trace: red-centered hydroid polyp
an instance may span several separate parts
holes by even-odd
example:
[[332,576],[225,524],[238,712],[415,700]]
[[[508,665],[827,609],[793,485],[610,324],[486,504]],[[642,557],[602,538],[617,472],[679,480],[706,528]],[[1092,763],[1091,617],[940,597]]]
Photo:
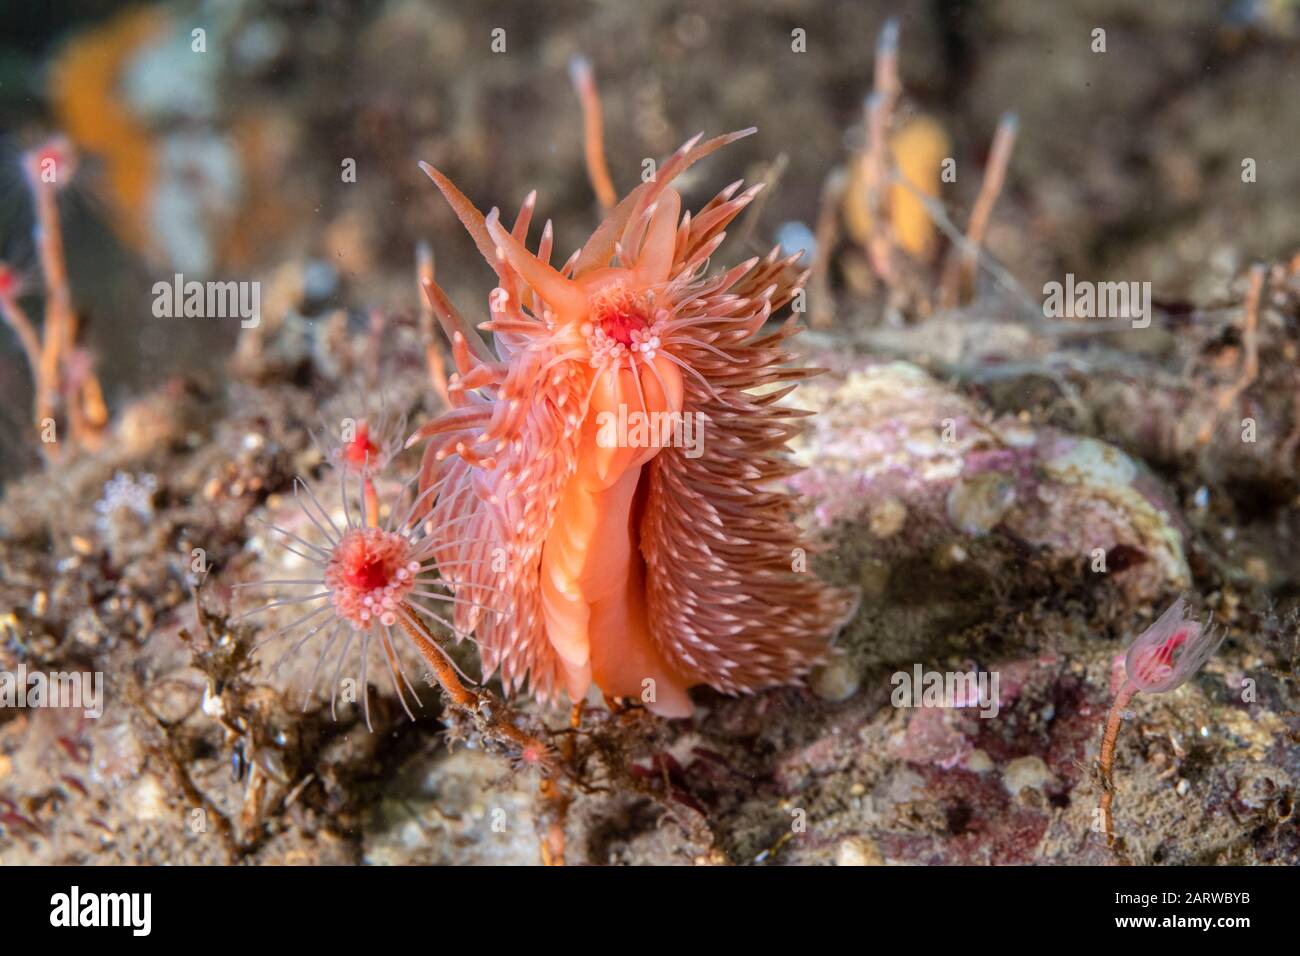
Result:
[[[458,602],[433,572],[432,554],[436,543],[422,517],[424,501],[438,492],[436,485],[420,497],[411,493],[414,478],[392,503],[383,521],[376,520],[382,509],[371,501],[374,489],[367,466],[354,469],[336,467],[342,520],[338,522],[305,480],[295,478],[294,495],[313,532],[305,537],[285,527],[270,526],[280,537],[280,545],[297,556],[312,570],[308,577],[264,580],[235,586],[273,589],[285,596],[238,616],[234,620],[281,607],[294,607],[300,615],[262,641],[260,647],[286,634],[292,641],[275,668],[319,635],[320,650],[307,692],[309,700],[323,673],[332,672],[331,709],[335,714],[340,680],[345,676],[356,681],[368,727],[371,723],[368,692],[372,651],[378,647],[396,696],[412,718],[406,695],[419,699],[402,663],[397,635],[429,634],[419,618],[454,629],[453,623],[440,612]],[[416,650],[428,661],[430,654],[444,654],[434,641],[415,639]],[[344,672],[349,660],[353,660],[355,671]]]
[[1167,693],[1180,687],[1199,671],[1220,646],[1227,633],[1208,622],[1203,624],[1189,615],[1184,597],[1180,596],[1158,619],[1134,640],[1125,657],[1125,679],[1112,703],[1103,734],[1099,757],[1099,767],[1102,792],[1098,810],[1102,831],[1111,847],[1115,843],[1112,807],[1115,791],[1112,777],[1116,742],[1126,706],[1138,692]]
[[1222,642],[1226,632],[1208,623],[1203,625],[1188,614],[1185,601],[1181,596],[1148,628],[1136,638],[1126,655],[1125,666],[1128,681],[1139,691],[1150,693],[1167,693],[1183,684],[1205,664]]

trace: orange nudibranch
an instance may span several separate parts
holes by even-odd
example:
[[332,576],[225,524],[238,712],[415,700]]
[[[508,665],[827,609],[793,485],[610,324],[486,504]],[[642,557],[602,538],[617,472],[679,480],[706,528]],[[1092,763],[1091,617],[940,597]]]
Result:
[[[778,249],[719,273],[708,268],[728,224],[758,193],[734,182],[692,217],[669,183],[693,163],[752,129],[702,142],[692,139],[612,209],[584,246],[558,269],[551,264],[552,228],[546,223],[534,253],[526,245],[536,195],[530,194],[510,230],[494,208],[485,218],[438,170],[424,166],[499,277],[488,299],[490,348],[430,279],[425,291],[451,341],[458,371],[447,386],[452,407],[411,438],[426,440],[420,490],[438,487],[427,521],[439,574],[455,588],[454,626],[478,643],[485,677],[499,669],[508,693],[526,683],[540,700],[583,700],[594,683],[605,696],[632,698],[665,717],[691,714],[688,688],[703,684],[734,695],[798,682],[824,656],[835,631],[852,614],[856,597],[793,567],[804,552],[791,495],[774,484],[795,471],[784,452],[801,413],[780,401],[811,370],[793,367],[783,342],[797,331],[793,317],[773,331],[762,331],[772,313],[790,301],[807,277]],[[694,427],[694,442],[674,440]]]

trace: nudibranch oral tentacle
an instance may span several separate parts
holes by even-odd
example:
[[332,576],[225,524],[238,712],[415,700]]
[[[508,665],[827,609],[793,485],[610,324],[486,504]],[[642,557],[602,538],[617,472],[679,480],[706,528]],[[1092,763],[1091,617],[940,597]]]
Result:
[[783,343],[797,331],[793,319],[765,335],[762,326],[799,291],[807,275],[778,250],[715,274],[708,268],[729,224],[758,194],[733,182],[692,217],[670,183],[695,162],[752,129],[701,141],[697,135],[614,207],[584,246],[559,268],[551,264],[552,230],[547,222],[535,254],[527,247],[536,194],[531,194],[508,231],[495,208],[484,217],[442,173],[422,163],[499,277],[487,301],[494,348],[484,343],[431,281],[425,291],[452,343],[457,372],[447,386],[452,408],[411,437],[426,440],[421,489],[441,483],[426,522],[440,574],[457,592],[455,629],[475,635],[486,675],[498,670],[508,692],[527,684],[538,699],[584,699],[594,683],[606,696],[630,698],[667,717],[691,714],[690,687],[703,684],[734,695],[798,682],[825,655],[830,639],[855,608],[855,596],[792,566],[801,546],[792,496],[774,483],[795,471],[784,451],[802,413],[779,403],[797,380],[816,371],[794,367]]

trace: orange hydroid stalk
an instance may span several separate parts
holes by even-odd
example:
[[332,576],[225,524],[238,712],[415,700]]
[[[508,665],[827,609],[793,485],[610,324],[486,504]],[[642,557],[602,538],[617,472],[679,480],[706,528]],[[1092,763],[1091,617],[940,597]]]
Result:
[[1135,693],[1137,688],[1126,680],[1112,703],[1105,727],[1099,755],[1099,764],[1102,782],[1102,791],[1099,803],[1100,821],[1108,846],[1114,846],[1112,806],[1114,796],[1113,767],[1115,747],[1124,712]]
[[579,97],[583,115],[584,129],[584,151],[587,170],[593,189],[602,208],[609,211],[617,202],[617,194],[608,170],[604,147],[603,124],[599,95],[590,63],[584,57],[576,56],[570,60],[570,78]]
[[6,264],[0,262],[0,316],[13,330],[19,340],[39,395],[43,388],[40,378],[42,366],[42,346],[31,320],[18,302],[17,298],[21,291],[21,283],[13,269]]
[[867,146],[862,155],[862,181],[866,190],[866,206],[874,226],[868,235],[865,249],[876,273],[887,283],[892,280],[894,269],[892,259],[893,243],[886,224],[885,206],[889,173],[888,139],[894,112],[901,90],[898,69],[898,39],[899,27],[897,19],[892,18],[885,23],[877,42],[873,91],[864,104],[864,123],[868,139]]
[[57,190],[71,178],[75,162],[69,144],[60,137],[24,154],[24,171],[35,202],[37,249],[46,288],[45,322],[40,381],[43,391],[38,397],[38,420],[51,416],[57,404],[61,361],[73,345],[75,323],[64,257],[61,225],[57,205]]
[[998,197],[1002,190],[1018,130],[1018,120],[1015,114],[1005,114],[998,123],[986,168],[966,232],[966,242],[962,248],[953,250],[941,282],[941,303],[946,307],[957,307],[964,291],[971,283],[981,247]]
[[424,291],[434,283],[434,260],[432,248],[427,242],[420,241],[416,248],[417,299],[419,303],[419,329],[425,340],[426,364],[434,390],[444,405],[449,404],[445,363],[434,333],[434,310]]
[[504,716],[505,708],[497,704],[489,693],[472,691],[465,686],[453,664],[409,605],[403,605],[404,613],[399,615],[398,622],[410,638],[454,708],[483,720],[482,730],[487,736],[514,745],[523,763],[537,766],[545,770],[550,770],[553,756],[549,747],[538,738],[517,727]]
[[[486,675],[499,669],[508,692],[527,683],[538,698],[583,700],[593,683],[608,697],[637,699],[662,716],[690,715],[689,687],[704,684],[734,695],[797,682],[822,658],[831,636],[855,607],[853,595],[828,587],[802,568],[803,543],[793,519],[795,501],[774,483],[794,471],[784,452],[801,413],[779,403],[796,381],[816,371],[792,367],[783,343],[797,331],[793,318],[764,335],[769,316],[791,300],[806,278],[779,249],[719,273],[708,270],[726,227],[758,193],[733,182],[695,215],[684,214],[671,181],[697,161],[752,129],[701,142],[694,137],[615,207],[582,248],[558,268],[551,263],[552,229],[547,222],[534,252],[526,247],[535,199],[531,194],[509,230],[495,208],[485,217],[435,168],[424,166],[499,277],[488,301],[494,349],[485,344],[432,282],[425,291],[452,344],[457,371],[447,387],[454,407],[419,430],[410,441],[426,440],[421,489],[442,483],[429,511],[439,574],[456,589],[456,629],[476,636]],[[664,421],[680,426],[665,442],[648,439]],[[685,441],[688,421],[700,441]]]
[[[36,386],[35,425],[43,432],[46,420],[54,420],[62,398],[66,399],[68,424],[73,440],[95,448],[109,417],[89,355],[76,349],[77,329],[65,260],[57,194],[75,174],[76,156],[65,137],[55,137],[38,147],[25,152],[22,158],[23,171],[33,197],[36,214],[36,242],[45,291],[45,313],[37,363],[32,370]],[[19,334],[30,362],[33,353],[30,323],[13,302],[0,303],[5,318]],[[49,458],[60,447],[56,439],[42,442],[42,450]]]

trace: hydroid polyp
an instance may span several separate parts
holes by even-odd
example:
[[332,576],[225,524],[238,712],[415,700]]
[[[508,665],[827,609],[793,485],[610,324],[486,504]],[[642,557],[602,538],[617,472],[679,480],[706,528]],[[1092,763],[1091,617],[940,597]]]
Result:
[[366,401],[350,403],[365,410],[359,414],[341,413],[337,416],[337,429],[332,424],[326,427],[324,441],[316,440],[317,448],[328,463],[346,476],[359,477],[367,519],[371,525],[378,525],[379,494],[375,486],[376,476],[384,472],[403,451],[403,442],[407,433],[407,414],[396,415],[388,406],[381,396],[378,408],[372,411]]
[[[401,648],[413,648],[444,694],[451,710],[467,718],[484,740],[506,747],[516,758],[549,774],[553,767],[551,748],[536,736],[517,727],[508,710],[488,690],[473,685],[440,644],[431,626],[445,627],[456,640],[466,636],[452,621],[469,599],[456,593],[446,576],[458,573],[457,565],[444,563],[436,571],[432,557],[438,541],[425,503],[441,489],[437,483],[415,494],[416,476],[393,495],[389,508],[375,507],[376,521],[366,503],[366,489],[374,490],[367,459],[360,468],[336,468],[339,511],[331,514],[306,479],[294,479],[294,496],[310,530],[302,533],[267,523],[282,547],[296,556],[310,569],[307,577],[270,579],[235,586],[241,588],[287,588],[289,595],[238,615],[232,622],[278,608],[294,608],[295,619],[262,640],[254,651],[283,636],[292,642],[272,670],[318,637],[321,644],[303,705],[306,709],[323,673],[331,673],[331,714],[336,718],[339,687],[351,654],[357,674],[355,678],[367,727],[374,730],[368,701],[371,656],[380,657],[394,692],[410,719],[415,719],[406,695],[419,702],[419,696],[403,665]],[[460,534],[454,525],[442,529],[443,534]]]
[[337,716],[338,691],[350,655],[355,661],[355,675],[367,726],[372,727],[368,691],[372,653],[377,648],[396,695],[409,717],[415,719],[407,698],[420,699],[405,670],[398,646],[408,642],[438,675],[456,667],[429,630],[429,622],[456,632],[453,623],[438,609],[457,603],[458,598],[447,593],[450,585],[435,574],[432,559],[434,540],[420,514],[422,502],[435,491],[414,494],[414,479],[405,486],[384,514],[378,505],[367,507],[367,492],[375,494],[369,467],[364,461],[359,468],[337,467],[340,514],[332,514],[305,478],[294,478],[294,493],[299,508],[313,533],[308,537],[284,527],[265,522],[283,548],[297,556],[309,570],[308,577],[276,578],[234,585],[238,588],[279,591],[285,595],[239,615],[234,621],[281,608],[293,608],[298,617],[260,641],[258,649],[283,636],[293,642],[273,667],[273,671],[315,638],[321,644],[304,703],[305,708],[324,673],[332,673],[331,712]]
[[1175,690],[1199,671],[1222,643],[1226,632],[1210,623],[1203,624],[1189,615],[1184,597],[1179,597],[1157,620],[1134,640],[1125,657],[1125,678],[1112,704],[1105,727],[1099,757],[1102,792],[1099,808],[1101,827],[1109,846],[1114,846],[1112,805],[1114,796],[1113,771],[1115,748],[1125,709],[1137,692],[1165,693]]

